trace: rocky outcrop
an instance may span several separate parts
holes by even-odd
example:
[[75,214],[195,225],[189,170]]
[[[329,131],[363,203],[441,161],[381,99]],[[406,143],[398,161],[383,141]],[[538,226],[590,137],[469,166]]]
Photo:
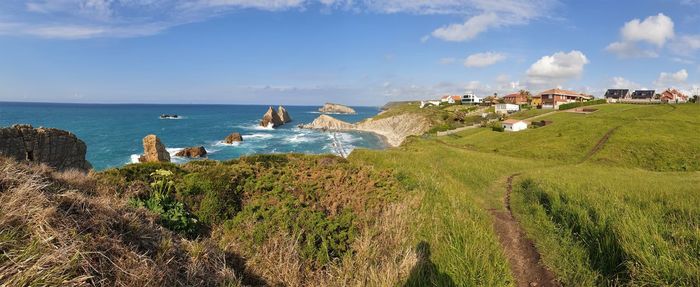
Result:
[[422,116],[415,114],[401,114],[393,116],[376,119],[368,119],[356,124],[356,129],[360,131],[372,132],[380,135],[386,138],[388,144],[395,147],[400,145],[407,137],[421,135],[427,132],[430,128],[430,124],[429,120]]
[[143,138],[143,142],[144,154],[139,158],[139,162],[170,162],[170,155],[167,151],[165,147],[160,140],[156,135],[150,134]]
[[224,139],[224,143],[229,144],[231,144],[235,142],[239,142],[243,141],[243,139],[240,133],[236,132],[230,134]]
[[260,122],[260,126],[265,127],[270,127],[275,128],[280,126],[284,124],[284,123],[277,112],[275,112],[273,108],[269,107],[268,111],[264,114]]
[[421,135],[430,130],[430,122],[425,118],[419,115],[411,114],[402,114],[394,116],[375,119],[368,119],[358,123],[354,124],[349,123],[339,120],[327,115],[322,115],[315,119],[312,123],[304,125],[300,125],[301,128],[325,130],[326,131],[361,131],[374,133],[383,137],[389,145],[395,147],[400,145],[408,136]]
[[197,158],[204,157],[208,154],[207,153],[206,149],[202,146],[197,146],[199,147],[189,147],[177,152],[174,156],[193,158]]
[[86,146],[84,142],[71,133],[67,131],[57,129],[40,127],[35,129],[30,125],[13,125],[12,127],[4,128],[0,128],[0,155],[13,158],[19,161],[25,161],[43,163],[59,170],[75,169],[87,171],[92,168],[91,164],[85,159],[86,151]]
[[349,123],[339,120],[327,115],[321,115],[315,119],[312,123],[298,126],[301,128],[309,129],[328,130],[334,130],[338,131],[345,130],[353,130],[357,127],[353,124]]
[[325,103],[323,107],[319,108],[319,112],[329,114],[356,114],[355,110],[347,106],[338,104],[330,103]]
[[279,106],[278,109],[278,115],[283,123],[288,123],[292,121],[292,120],[286,109],[282,106]]

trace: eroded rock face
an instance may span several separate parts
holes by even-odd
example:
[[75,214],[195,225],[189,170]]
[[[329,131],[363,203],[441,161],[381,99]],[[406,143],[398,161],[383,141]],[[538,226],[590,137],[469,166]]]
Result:
[[319,112],[323,113],[334,114],[355,114],[356,112],[355,110],[347,106],[338,104],[330,103],[325,103],[323,107],[319,108]]
[[176,156],[192,158],[197,158],[204,157],[208,154],[207,153],[206,149],[202,146],[197,146],[199,147],[189,147],[184,149],[180,151],[175,154]]
[[170,155],[167,151],[165,147],[160,140],[156,135],[150,134],[143,138],[143,143],[144,153],[139,159],[140,162],[170,162]]
[[239,142],[243,141],[243,139],[240,133],[236,132],[230,134],[224,139],[224,143],[229,144],[231,144],[235,142]]
[[264,114],[262,119],[260,123],[260,126],[265,127],[270,127],[270,126],[274,128],[283,125],[284,123],[277,113],[272,107],[269,107],[268,111]]
[[300,128],[311,129],[325,130],[332,131],[353,130],[356,128],[354,124],[349,123],[339,120],[327,115],[321,115],[316,118],[313,122],[309,124],[301,125]]
[[77,169],[86,171],[92,168],[91,164],[85,159],[86,151],[86,146],[84,142],[71,133],[67,131],[57,129],[40,127],[35,129],[30,125],[13,125],[12,127],[4,128],[0,128],[0,155],[16,159],[16,160],[43,163],[58,170]]
[[287,111],[283,106],[279,106],[278,109],[278,115],[283,123],[288,123],[292,121],[292,120]]

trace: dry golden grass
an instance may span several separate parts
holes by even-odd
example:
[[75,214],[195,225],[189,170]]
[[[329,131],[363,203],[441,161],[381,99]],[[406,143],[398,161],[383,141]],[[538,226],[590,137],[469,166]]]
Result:
[[181,239],[156,224],[156,218],[142,210],[131,208],[118,198],[94,193],[95,182],[89,176],[73,171],[59,173],[42,166],[29,166],[0,158],[0,282],[5,286],[199,286],[241,285],[241,279],[226,261],[226,254],[208,240],[194,242]]

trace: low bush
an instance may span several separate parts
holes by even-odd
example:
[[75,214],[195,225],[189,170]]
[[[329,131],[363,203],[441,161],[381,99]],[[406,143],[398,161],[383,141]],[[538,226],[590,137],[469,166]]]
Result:
[[580,107],[594,105],[605,104],[607,101],[604,99],[597,99],[599,100],[594,100],[583,102],[578,102],[563,104],[559,106],[559,110],[565,110]]

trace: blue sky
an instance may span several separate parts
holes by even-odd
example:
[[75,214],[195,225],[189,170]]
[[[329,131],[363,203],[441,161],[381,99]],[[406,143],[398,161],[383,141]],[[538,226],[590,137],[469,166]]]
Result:
[[700,84],[700,0],[617,1],[511,0],[446,0],[428,1],[406,0],[313,0],[39,0],[25,1],[5,0],[0,3],[0,101],[37,101],[103,103],[163,103],[318,104],[329,101],[360,105],[378,105],[391,100],[426,99],[450,93],[475,92],[480,95],[504,94],[527,88],[534,93],[555,86],[601,96],[606,88],[677,88],[694,93]]

